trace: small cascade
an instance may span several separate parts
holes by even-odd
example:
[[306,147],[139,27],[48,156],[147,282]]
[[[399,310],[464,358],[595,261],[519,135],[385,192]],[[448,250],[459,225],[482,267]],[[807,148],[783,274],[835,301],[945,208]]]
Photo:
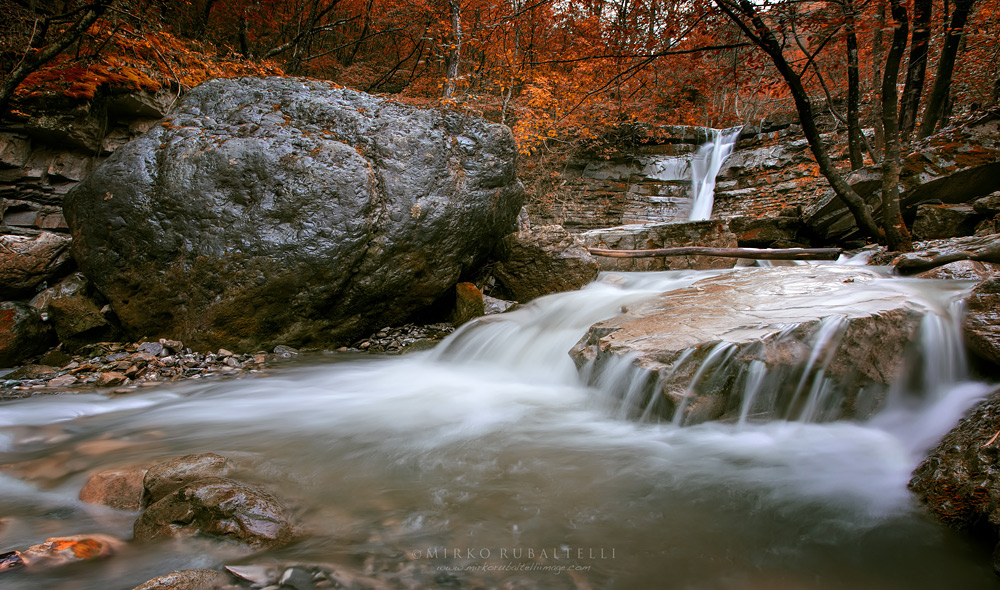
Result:
[[742,126],[722,130],[714,129],[709,130],[711,137],[709,141],[701,146],[691,161],[692,185],[692,206],[689,216],[689,221],[697,221],[710,219],[714,203],[714,195],[716,178],[724,162],[731,154],[742,130]]

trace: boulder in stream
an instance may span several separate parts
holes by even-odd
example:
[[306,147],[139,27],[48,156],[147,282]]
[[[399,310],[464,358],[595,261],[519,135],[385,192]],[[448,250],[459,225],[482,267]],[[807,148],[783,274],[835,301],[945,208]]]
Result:
[[598,261],[589,252],[583,240],[571,234],[560,225],[547,225],[513,233],[504,237],[497,247],[498,262],[494,269],[494,274],[511,298],[522,303],[544,295],[579,289],[591,282],[599,272]]
[[925,310],[896,282],[862,266],[811,265],[779,268],[749,268],[721,274],[663,294],[626,310],[620,316],[596,323],[570,352],[578,366],[590,379],[617,390],[627,413],[691,424],[708,420],[770,418],[821,420],[866,416],[878,407],[887,385],[905,372],[905,354],[918,333]]
[[65,213],[74,239],[72,249],[82,271],[107,298],[124,326],[134,336],[178,338],[195,349],[224,347],[236,351],[268,349],[279,343],[297,347],[345,343],[384,325],[397,325],[424,311],[480,265],[501,237],[512,231],[526,194],[516,175],[516,146],[509,128],[455,111],[421,109],[314,80],[277,77],[211,80],[192,90],[160,125],[120,149],[66,196]]

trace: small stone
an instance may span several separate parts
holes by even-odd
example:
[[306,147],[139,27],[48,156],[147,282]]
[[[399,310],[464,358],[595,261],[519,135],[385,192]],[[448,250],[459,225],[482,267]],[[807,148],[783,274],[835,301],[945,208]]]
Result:
[[105,387],[123,384],[127,379],[126,375],[119,372],[110,371],[101,373],[98,375],[96,383],[99,387]]
[[109,557],[115,554],[124,544],[121,540],[107,535],[95,534],[93,535],[79,535],[48,538],[43,543],[32,546],[20,553],[20,557],[28,567],[34,568],[39,566],[48,567],[58,566],[83,561],[89,561]]
[[229,356],[224,361],[227,366],[234,368],[239,368],[241,365],[238,359],[231,356]]
[[359,348],[362,350],[366,350],[370,348],[371,344],[371,342],[369,341],[365,341],[360,344]]
[[242,565],[240,566],[225,566],[225,569],[238,578],[262,586],[266,586],[277,582],[277,574],[274,568],[261,565]]
[[284,345],[278,345],[273,349],[273,353],[283,358],[289,358],[292,356],[299,354],[299,352],[297,349]]
[[230,587],[230,578],[221,572],[205,569],[194,569],[175,571],[152,579],[131,590],[214,590]]
[[155,342],[145,342],[140,344],[137,348],[138,352],[141,353],[154,356],[154,357],[160,355],[164,348],[162,344]]
[[233,356],[234,353],[228,350],[220,348],[216,354],[220,357],[228,357]]
[[313,586],[311,577],[308,572],[300,568],[292,567],[285,570],[279,582],[280,587],[290,588],[297,590],[313,590]]
[[48,382],[49,387],[66,387],[74,384],[78,382],[78,378],[73,375],[63,375],[52,378]]
[[79,499],[85,502],[104,505],[118,510],[135,511],[139,509],[143,490],[143,482],[147,469],[140,467],[128,467],[101,471],[90,476],[80,492]]

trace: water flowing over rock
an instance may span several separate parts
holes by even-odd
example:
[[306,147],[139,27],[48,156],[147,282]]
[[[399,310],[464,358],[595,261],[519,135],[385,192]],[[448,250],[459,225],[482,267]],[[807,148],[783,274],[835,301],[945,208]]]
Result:
[[863,267],[821,265],[778,269],[747,269],[699,281],[628,309],[618,317],[596,323],[570,353],[591,381],[613,385],[631,415],[657,417],[683,424],[722,419],[747,419],[756,416],[817,420],[868,416],[881,402],[888,384],[902,375],[906,367],[904,354],[915,340],[927,310],[895,282]]
[[232,578],[221,572],[205,569],[192,569],[175,571],[152,579],[132,589],[135,590],[215,590],[229,586]]
[[550,225],[511,234],[503,238],[497,248],[498,262],[493,272],[511,298],[522,303],[544,295],[582,288],[596,277],[599,271],[598,262],[589,252],[585,243],[579,238],[570,234],[562,226]]
[[66,197],[66,214],[74,238],[73,253],[81,268],[108,299],[125,327],[135,335],[178,338],[195,347],[254,349],[281,343],[296,346],[343,342],[361,336],[377,326],[399,324],[429,306],[482,261],[500,237],[511,231],[525,195],[515,175],[516,147],[509,129],[470,116],[442,110],[422,110],[315,81],[287,78],[213,80],[193,90],[163,123],[118,151]]

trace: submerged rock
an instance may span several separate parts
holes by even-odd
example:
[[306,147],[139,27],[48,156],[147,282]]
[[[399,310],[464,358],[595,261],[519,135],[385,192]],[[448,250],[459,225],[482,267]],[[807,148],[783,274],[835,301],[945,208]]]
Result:
[[234,467],[231,461],[226,457],[213,453],[203,453],[186,455],[165,460],[157,463],[149,467],[144,476],[142,484],[142,505],[148,506],[167,496],[189,482],[208,477],[225,477],[231,474]]
[[185,484],[147,507],[134,525],[135,540],[144,541],[200,534],[232,540],[256,549],[278,546],[291,540],[292,526],[285,508],[275,497],[258,487],[227,478],[209,477],[195,480]]
[[66,197],[65,210],[74,239],[73,252],[82,270],[108,299],[124,326],[135,336],[179,338],[194,348],[269,349],[279,343],[297,347],[341,343],[357,338],[379,325],[396,325],[427,308],[456,283],[460,276],[477,268],[499,239],[512,229],[526,195],[515,174],[516,146],[509,128],[453,111],[419,109],[317,81],[291,78],[214,79],[191,91],[163,123],[119,150]]
[[[687,424],[708,420],[744,418],[760,415],[817,420],[866,415],[877,407],[882,389],[905,372],[904,353],[918,332],[924,312],[905,291],[893,288],[890,279],[878,284],[881,275],[862,267],[818,265],[767,269],[747,269],[719,275],[667,293],[625,311],[620,316],[594,324],[570,353],[579,367],[594,380],[614,381],[622,396],[639,396],[626,401],[633,416],[644,413]],[[862,399],[857,395],[861,389],[869,389]]]
[[147,470],[142,467],[127,467],[108,469],[92,474],[82,488],[79,494],[79,499],[84,502],[104,505],[117,510],[135,511],[140,509],[143,492],[143,483]]
[[579,289],[595,279],[599,271],[598,261],[590,254],[584,241],[566,231],[562,226],[549,225],[511,234],[503,238],[497,248],[498,262],[494,268],[494,274],[511,298],[522,303],[547,294]]
[[132,589],[134,590],[214,590],[227,587],[232,580],[225,573],[206,569],[194,569],[190,570],[180,570],[156,577]]

